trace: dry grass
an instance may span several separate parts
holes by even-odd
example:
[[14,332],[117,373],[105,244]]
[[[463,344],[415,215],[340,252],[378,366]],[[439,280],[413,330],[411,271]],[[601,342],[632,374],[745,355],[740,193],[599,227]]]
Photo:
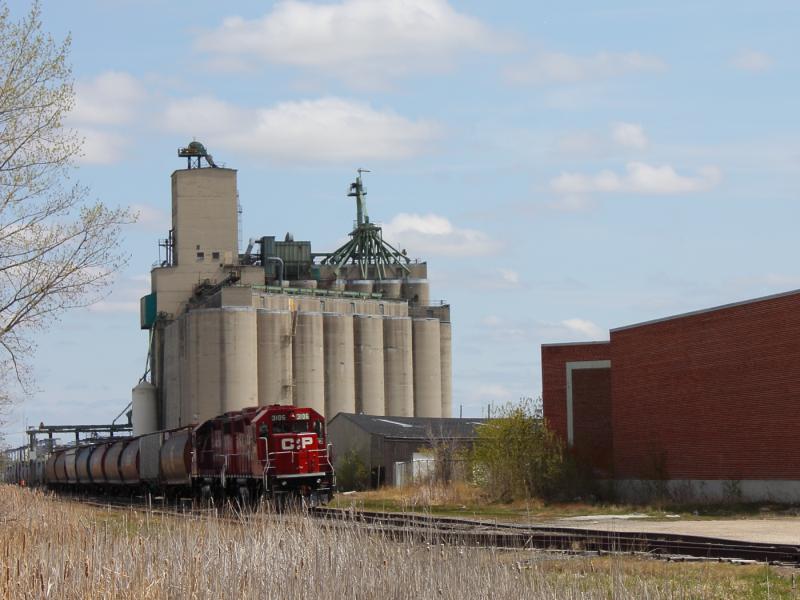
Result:
[[345,495],[338,495],[335,500],[345,506],[355,500],[374,506],[383,505],[390,507],[397,507],[408,511],[415,510],[425,510],[437,507],[461,506],[465,507],[483,505],[487,505],[487,498],[480,488],[466,483],[455,482],[446,484],[421,484],[402,487],[386,487]]
[[[54,499],[43,494],[0,485],[0,598],[304,598],[323,599],[490,598],[733,598],[790,597],[788,580],[770,569],[711,565],[677,565],[628,559],[558,559],[539,553],[518,552],[512,553],[396,542],[350,527],[337,531],[300,516],[285,518],[262,513],[234,524],[208,516],[194,520],[115,510],[101,510]],[[769,596],[764,594],[769,577]]]
[[341,494],[335,497],[332,506],[343,508],[356,508],[370,510],[381,510],[401,512],[427,512],[443,515],[460,515],[466,517],[487,517],[513,521],[548,521],[555,518],[593,514],[622,514],[641,512],[657,518],[664,515],[663,511],[627,505],[605,504],[591,504],[584,502],[547,503],[534,498],[506,503],[493,503],[479,487],[462,481],[445,484],[418,484],[401,487],[388,487],[355,493]]

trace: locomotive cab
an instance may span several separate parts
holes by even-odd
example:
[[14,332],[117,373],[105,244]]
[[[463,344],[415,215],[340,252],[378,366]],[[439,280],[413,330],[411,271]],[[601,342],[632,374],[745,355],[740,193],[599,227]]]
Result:
[[265,483],[273,494],[290,493],[297,493],[324,501],[330,499],[334,491],[335,481],[326,436],[324,418],[311,409],[273,405],[258,419],[256,425],[259,437],[259,458],[263,468]]

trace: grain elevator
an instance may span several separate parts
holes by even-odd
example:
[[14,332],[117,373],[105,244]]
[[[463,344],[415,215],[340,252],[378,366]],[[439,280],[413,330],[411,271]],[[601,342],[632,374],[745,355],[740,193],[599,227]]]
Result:
[[347,194],[355,200],[357,217],[347,243],[331,252],[312,252],[311,242],[266,235],[251,239],[243,252],[239,251],[239,213],[236,170],[218,167],[200,142],[193,142],[177,153],[187,159],[187,168],[172,173],[172,229],[160,245],[164,254],[151,273],[151,293],[141,299],[141,328],[149,331],[150,385],[142,382],[134,391],[134,411],[146,417],[147,429],[180,427],[252,405],[289,404],[314,408],[329,419],[341,412],[388,416],[451,417],[452,406],[450,305],[431,302],[425,262],[414,261],[382,239],[382,229],[369,220],[361,169]]

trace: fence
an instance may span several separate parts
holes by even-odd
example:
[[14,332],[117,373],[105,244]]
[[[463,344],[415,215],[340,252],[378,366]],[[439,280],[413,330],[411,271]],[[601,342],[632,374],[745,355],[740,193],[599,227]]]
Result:
[[430,455],[419,455],[415,454],[411,461],[394,462],[393,484],[398,487],[414,484],[429,483],[447,483],[455,481],[466,481],[469,470],[468,460],[446,458],[438,460]]

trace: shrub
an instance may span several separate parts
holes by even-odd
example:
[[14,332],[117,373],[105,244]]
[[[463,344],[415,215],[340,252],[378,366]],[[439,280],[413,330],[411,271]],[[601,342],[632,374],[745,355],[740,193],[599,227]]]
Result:
[[370,471],[355,450],[351,450],[341,458],[336,470],[337,486],[340,490],[363,490],[369,488],[370,478]]
[[517,404],[508,404],[500,408],[498,415],[479,427],[473,453],[475,479],[495,500],[506,501],[535,497],[549,499],[562,490],[572,469],[560,440],[547,426],[539,410],[535,409],[530,399],[525,399]]

